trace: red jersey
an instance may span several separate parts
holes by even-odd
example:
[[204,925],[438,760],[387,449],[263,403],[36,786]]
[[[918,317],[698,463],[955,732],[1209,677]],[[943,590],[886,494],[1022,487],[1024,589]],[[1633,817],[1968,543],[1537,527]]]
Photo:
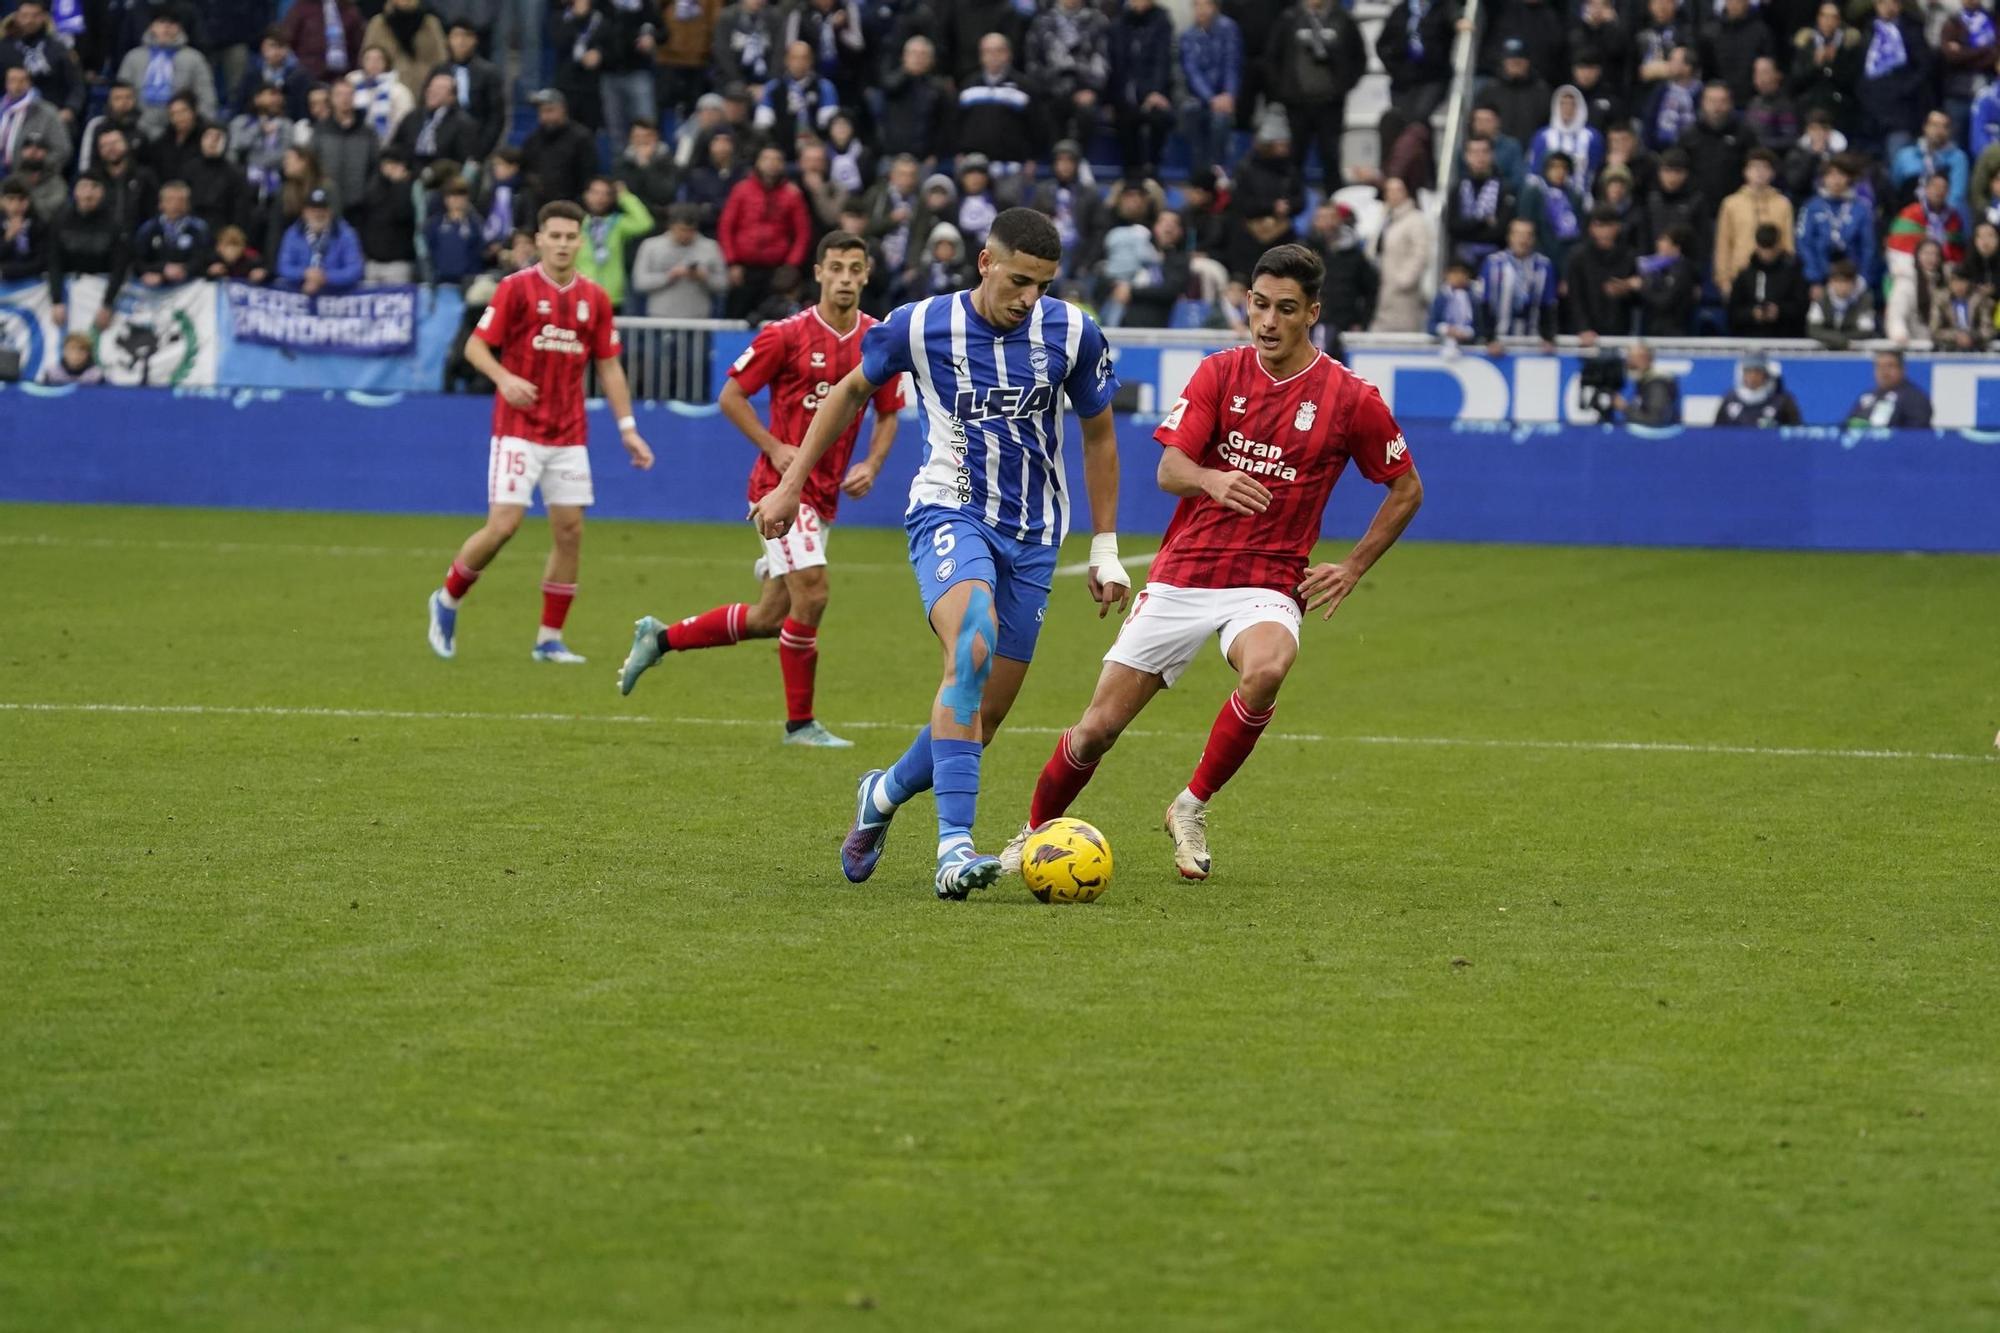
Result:
[[535,404],[517,409],[496,392],[492,431],[496,437],[510,437],[541,445],[584,445],[587,437],[584,387],[587,362],[618,357],[621,344],[613,322],[615,311],[602,287],[578,274],[562,287],[551,281],[538,264],[502,279],[474,332],[493,350],[503,368],[534,383],[540,392]]
[[[846,334],[835,333],[813,306],[788,318],[765,325],[728,371],[744,393],[752,396],[769,385],[771,392],[770,431],[780,441],[796,446],[803,441],[809,422],[832,387],[861,362],[862,333],[879,321],[858,311],[855,324]],[[801,499],[825,521],[832,522],[863,416],[858,414],[808,477]],[[748,497],[753,503],[777,487],[782,477],[766,455],[759,454],[750,477]],[[879,388],[872,401],[878,418],[897,413],[904,405],[901,374]]]
[[1265,588],[1294,595],[1319,534],[1327,500],[1350,456],[1368,480],[1385,484],[1413,467],[1403,435],[1374,387],[1322,353],[1303,370],[1279,382],[1263,367],[1253,346],[1244,346],[1207,356],[1154,433],[1161,445],[1178,449],[1206,468],[1242,471],[1271,491],[1270,508],[1258,515],[1235,514],[1204,494],[1181,499],[1150,571],[1151,580],[1172,586],[1201,588]]

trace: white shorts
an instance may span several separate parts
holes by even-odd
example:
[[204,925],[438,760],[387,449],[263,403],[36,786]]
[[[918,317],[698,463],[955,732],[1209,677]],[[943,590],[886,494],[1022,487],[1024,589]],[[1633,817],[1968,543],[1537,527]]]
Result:
[[488,504],[517,504],[528,508],[538,487],[544,505],[589,506],[595,501],[587,449],[577,445],[555,446],[536,444],[514,437],[493,437],[490,446]]
[[1190,589],[1149,582],[1141,592],[1105,659],[1147,674],[1158,674],[1170,688],[1192,663],[1206,639],[1217,634],[1225,662],[1234,641],[1245,630],[1259,623],[1282,624],[1297,641],[1302,617],[1298,605],[1282,593],[1260,588]]
[[761,538],[765,551],[763,566],[766,578],[778,578],[792,572],[827,565],[827,543],[829,528],[810,504],[801,503],[796,521],[784,536],[777,538]]

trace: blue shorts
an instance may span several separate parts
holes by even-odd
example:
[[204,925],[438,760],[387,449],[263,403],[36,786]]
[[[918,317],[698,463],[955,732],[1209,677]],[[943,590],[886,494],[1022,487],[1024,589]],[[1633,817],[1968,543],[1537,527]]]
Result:
[[997,656],[1025,662],[1031,660],[1043,620],[1058,561],[1059,547],[1007,537],[966,511],[925,506],[906,516],[910,554],[927,618],[938,599],[958,584],[976,580],[991,585],[998,622]]

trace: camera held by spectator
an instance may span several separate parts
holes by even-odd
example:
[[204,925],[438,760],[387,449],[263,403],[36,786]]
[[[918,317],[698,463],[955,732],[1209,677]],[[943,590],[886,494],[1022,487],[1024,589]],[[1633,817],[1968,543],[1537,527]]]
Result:
[[1624,416],[1628,424],[1648,426],[1678,425],[1681,419],[1680,390],[1677,378],[1657,368],[1652,348],[1643,343],[1634,343],[1625,354],[1625,368],[1630,377],[1634,396],[1628,398],[1621,391],[1612,398],[1613,412]]

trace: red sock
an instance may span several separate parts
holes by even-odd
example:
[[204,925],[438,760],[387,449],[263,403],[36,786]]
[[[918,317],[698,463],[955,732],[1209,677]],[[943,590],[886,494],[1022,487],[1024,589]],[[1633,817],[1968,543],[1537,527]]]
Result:
[[455,559],[448,570],[444,585],[444,592],[455,601],[464,597],[480,576],[480,571],[469,569],[460,561]]
[[542,584],[543,604],[541,628],[558,638],[576,593],[576,584],[546,581]]
[[665,629],[666,647],[671,650],[688,650],[731,645],[740,641],[747,618],[749,605],[740,603],[720,606],[672,625]]
[[1232,778],[1248,757],[1274,714],[1274,707],[1260,714],[1251,712],[1233,691],[1217,716],[1199,762],[1188,784],[1188,790],[1198,799],[1206,802]]
[[1095,761],[1084,765],[1071,756],[1069,732],[1065,731],[1061,736],[1036,785],[1031,803],[1030,824],[1037,827],[1049,820],[1062,816],[1091,779],[1097,765]]
[[779,637],[779,654],[784,683],[789,721],[796,724],[812,721],[815,676],[817,660],[816,628],[787,617],[783,623]]

